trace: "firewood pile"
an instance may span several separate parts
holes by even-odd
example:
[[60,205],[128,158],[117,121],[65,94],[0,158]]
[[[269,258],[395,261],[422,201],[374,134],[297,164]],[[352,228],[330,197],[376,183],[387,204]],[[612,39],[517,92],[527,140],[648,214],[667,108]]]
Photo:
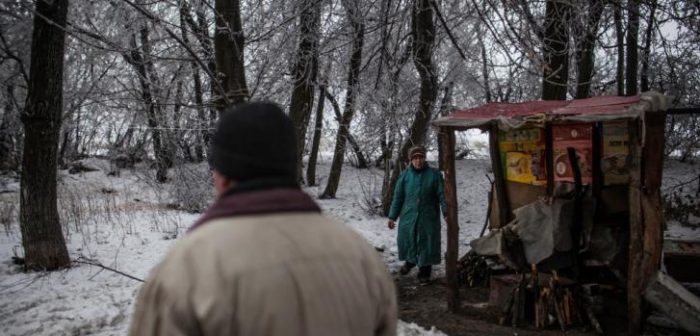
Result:
[[459,259],[457,271],[459,284],[468,288],[481,287],[490,287],[489,305],[500,308],[500,315],[499,323],[503,325],[510,325],[514,327],[530,325],[540,329],[553,328],[560,328],[563,332],[575,326],[583,326],[590,327],[598,333],[604,333],[593,311],[603,310],[592,293],[591,285],[581,285],[570,279],[561,276],[554,270],[549,273],[540,273],[535,265],[530,265],[530,272],[518,272],[512,275],[512,271],[492,257],[479,255],[471,251]]
[[517,283],[512,289],[508,298],[502,309],[499,323],[503,325],[508,324],[516,327],[530,324],[540,329],[556,326],[565,331],[576,325],[582,326],[588,323],[599,333],[603,333],[601,326],[593,313],[591,296],[589,291],[570,280],[560,278],[556,271],[552,271],[551,274],[539,274],[534,264],[530,274],[520,274]]
[[471,251],[464,255],[459,261],[457,268],[458,280],[460,284],[469,288],[478,287],[488,287],[491,273],[492,264],[486,256],[481,256]]

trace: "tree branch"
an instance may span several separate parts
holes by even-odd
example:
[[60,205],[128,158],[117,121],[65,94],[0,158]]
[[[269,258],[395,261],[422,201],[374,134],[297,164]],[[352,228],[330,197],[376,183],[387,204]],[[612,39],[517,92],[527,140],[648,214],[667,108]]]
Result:
[[80,264],[85,264],[99,267],[103,269],[108,270],[131,279],[141,282],[145,282],[145,280],[139,278],[126,273],[104,265],[98,261],[93,259],[90,259],[86,257],[81,255],[72,262]]

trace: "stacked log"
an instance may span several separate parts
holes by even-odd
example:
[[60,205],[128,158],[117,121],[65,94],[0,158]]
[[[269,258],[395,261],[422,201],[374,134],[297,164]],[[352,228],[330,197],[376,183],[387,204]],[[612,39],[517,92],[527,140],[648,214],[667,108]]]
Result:
[[491,273],[491,269],[487,257],[478,255],[473,252],[469,252],[462,257],[459,261],[457,271],[459,284],[464,285],[469,288],[478,287],[484,287],[488,285]]
[[502,308],[500,323],[504,324],[508,323],[514,327],[531,324],[540,329],[547,328],[556,325],[563,331],[584,323],[584,314],[597,332],[602,333],[600,325],[595,317],[589,304],[578,285],[563,282],[555,270],[551,275],[540,275],[535,265],[532,265],[531,274],[520,274],[518,282],[513,288],[505,304]]

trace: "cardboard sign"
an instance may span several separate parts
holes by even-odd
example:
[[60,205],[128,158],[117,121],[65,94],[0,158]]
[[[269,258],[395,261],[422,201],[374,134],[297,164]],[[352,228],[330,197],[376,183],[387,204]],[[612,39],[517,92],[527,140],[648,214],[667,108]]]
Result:
[[574,176],[570,161],[568,157],[567,148],[571,147],[575,149],[582,178],[582,183],[587,184],[592,183],[592,131],[593,133],[592,124],[563,124],[552,126],[553,139],[554,173],[554,181],[561,181],[574,182]]
[[516,182],[540,185],[546,185],[546,167],[544,133],[541,128],[531,128],[527,129],[513,130],[507,132],[499,131],[499,147],[503,164],[504,173],[506,180]]
[[629,183],[629,142],[628,125],[626,121],[616,121],[614,122],[607,122],[603,123],[601,168],[603,175],[604,185],[616,185]]

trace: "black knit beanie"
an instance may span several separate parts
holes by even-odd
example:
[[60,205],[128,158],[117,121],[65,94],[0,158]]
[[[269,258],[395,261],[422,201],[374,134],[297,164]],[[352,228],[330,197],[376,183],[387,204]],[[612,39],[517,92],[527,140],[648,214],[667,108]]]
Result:
[[264,178],[278,178],[296,181],[297,177],[297,154],[296,133],[292,122],[276,104],[263,102],[255,102],[237,105],[227,108],[218,123],[212,142],[209,160],[211,167],[223,175],[238,182]]

